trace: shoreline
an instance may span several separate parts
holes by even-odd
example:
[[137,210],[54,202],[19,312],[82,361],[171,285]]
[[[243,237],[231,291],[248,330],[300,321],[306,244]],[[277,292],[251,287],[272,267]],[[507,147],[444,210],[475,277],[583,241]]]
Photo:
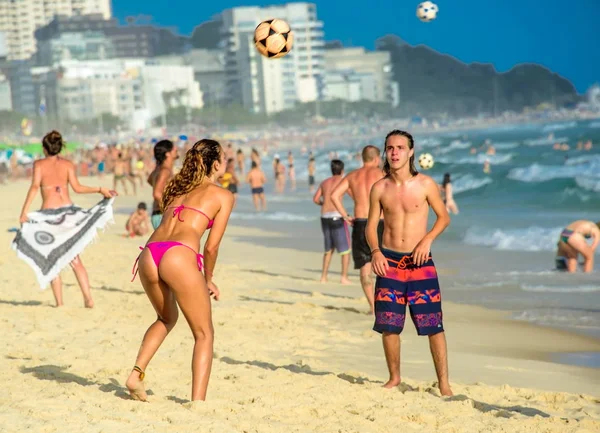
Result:
[[[500,314],[502,318],[511,323],[517,323],[543,330],[552,330],[565,335],[588,338],[595,343],[599,343],[598,350],[592,353],[591,360],[593,364],[584,366],[600,370],[600,336],[593,332],[586,332],[571,326],[563,328],[554,325],[540,324],[518,318],[514,316],[520,313],[518,310],[502,308],[499,306],[495,308],[475,302],[459,301],[454,300],[443,302],[469,307],[480,308],[494,314]],[[292,243],[284,245],[276,240],[283,238],[290,239],[289,234],[275,230],[270,231],[259,227],[249,227],[242,224],[243,220],[234,220],[229,223],[230,227],[235,227],[240,230],[246,229],[252,230],[251,234],[239,238],[235,238],[235,242],[243,242],[254,246],[259,238],[267,239],[267,243],[261,246],[277,249],[283,253],[289,250],[316,255],[320,255],[319,251],[294,247]],[[540,360],[565,364],[566,361],[573,360],[574,364],[568,361],[567,365],[581,365],[582,360],[576,356],[578,352],[570,352],[566,350],[556,352],[548,351],[544,358],[536,358]],[[351,265],[350,274],[358,288],[357,273]],[[441,275],[450,272],[443,265],[438,267]],[[331,274],[339,275],[339,271],[330,269]],[[332,263],[332,269],[337,269],[335,259]],[[564,355],[576,355],[574,356],[562,356]]]

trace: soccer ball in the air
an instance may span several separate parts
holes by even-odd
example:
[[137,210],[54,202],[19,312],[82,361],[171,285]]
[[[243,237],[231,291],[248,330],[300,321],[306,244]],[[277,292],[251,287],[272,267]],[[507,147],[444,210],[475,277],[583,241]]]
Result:
[[271,19],[260,23],[255,29],[254,38],[254,42],[257,49],[260,54],[268,58],[277,58],[285,56],[291,50],[293,43],[293,33],[286,21],[279,19]]
[[418,162],[421,168],[425,170],[431,169],[432,168],[434,164],[434,160],[432,155],[428,153],[424,153],[419,156]]
[[434,3],[430,1],[426,1],[419,4],[417,8],[416,15],[422,22],[429,22],[435,19],[437,15],[438,10],[438,6]]

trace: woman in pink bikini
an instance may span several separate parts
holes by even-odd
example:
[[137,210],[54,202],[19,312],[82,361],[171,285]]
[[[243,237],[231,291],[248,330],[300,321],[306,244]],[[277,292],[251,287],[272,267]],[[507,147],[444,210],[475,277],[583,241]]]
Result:
[[[191,400],[205,400],[213,356],[213,331],[210,295],[218,301],[220,293],[212,279],[219,246],[227,225],[234,201],[233,194],[215,183],[216,179],[224,174],[226,166],[225,153],[220,144],[214,140],[204,139],[196,143],[186,154],[182,169],[168,184],[164,192],[161,205],[164,217],[139,256],[137,262],[141,282],[157,314],[157,320],[146,330],[133,370],[125,383],[133,399],[145,401],[147,397],[143,381],[147,366],[167,335],[174,327],[178,318],[178,304],[191,329],[195,342],[192,360],[192,391]],[[202,235],[211,229],[204,248],[204,256],[198,252]]]

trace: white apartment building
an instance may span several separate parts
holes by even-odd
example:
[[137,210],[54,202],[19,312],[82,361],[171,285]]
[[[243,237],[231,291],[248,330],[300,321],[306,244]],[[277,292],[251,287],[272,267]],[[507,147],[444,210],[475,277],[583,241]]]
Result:
[[227,99],[227,83],[225,73],[225,56],[222,50],[194,49],[185,55],[187,63],[194,68],[195,79],[200,85],[202,91],[205,104],[217,104]]
[[193,49],[182,55],[157,56],[152,59],[155,63],[163,65],[182,65],[193,66],[195,78],[200,85],[204,100],[204,105],[212,105],[223,102],[227,100],[227,82],[225,72],[225,55],[223,51],[219,49]]
[[[217,17],[222,23],[221,32],[225,41],[225,69],[229,99],[233,101],[240,101],[244,107],[256,113],[270,114],[294,107],[295,103],[314,101],[318,96],[318,81],[324,70],[324,40],[323,23],[317,19],[316,5],[311,3],[290,3],[282,5],[263,7],[240,7],[226,10]],[[294,44],[290,53],[283,58],[273,59],[266,59],[258,53],[254,45],[253,36],[256,27],[260,22],[274,18],[286,19],[294,33]]]
[[[399,101],[398,86],[393,80],[390,52],[384,51],[378,51],[370,52],[361,47],[351,47],[353,48],[330,49],[325,51],[325,99],[329,100],[336,99],[341,99],[350,101],[365,100],[376,102],[386,102],[396,107]],[[357,96],[357,86],[360,90]]]
[[64,120],[83,120],[97,118],[104,113],[110,113],[126,121],[131,129],[144,129],[151,126],[151,120],[164,114],[169,107],[183,105],[198,109],[203,106],[200,86],[194,79],[194,72],[192,66],[157,65],[143,59],[116,59],[96,61],[64,61],[54,67],[33,68],[34,75],[48,77],[46,82],[38,78],[38,82],[44,89],[43,94],[47,107],[55,107],[55,113],[48,113]]
[[363,82],[373,81],[372,76],[368,74],[362,76],[351,70],[332,70],[326,71],[325,82],[325,94],[323,99],[328,101],[337,100],[342,100],[352,102],[357,102],[364,99],[365,90],[363,88]]
[[0,59],[7,57],[8,54],[7,39],[4,32],[0,32]]
[[193,67],[188,65],[165,65],[150,61],[141,60],[127,61],[130,66],[138,68],[143,87],[144,103],[144,110],[137,113],[134,117],[135,129],[141,129],[148,126],[150,120],[167,112],[169,108],[180,106],[199,109],[204,106],[201,86],[195,79]]
[[48,23],[57,15],[71,16],[76,15],[85,15],[95,13],[101,13],[106,20],[112,16],[111,0],[0,0],[0,32],[5,34],[7,40],[8,56],[9,60],[21,60],[30,58],[36,51],[36,41],[34,35],[36,29]]
[[8,111],[12,110],[12,99],[11,92],[10,83],[8,79],[5,75],[0,72],[0,111],[4,110]]

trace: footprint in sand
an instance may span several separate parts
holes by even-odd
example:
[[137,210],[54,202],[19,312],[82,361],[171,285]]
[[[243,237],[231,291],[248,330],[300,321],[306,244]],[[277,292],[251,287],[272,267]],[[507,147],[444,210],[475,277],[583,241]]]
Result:
[[530,372],[530,370],[507,366],[486,365],[485,368],[493,370],[511,371],[514,372]]

